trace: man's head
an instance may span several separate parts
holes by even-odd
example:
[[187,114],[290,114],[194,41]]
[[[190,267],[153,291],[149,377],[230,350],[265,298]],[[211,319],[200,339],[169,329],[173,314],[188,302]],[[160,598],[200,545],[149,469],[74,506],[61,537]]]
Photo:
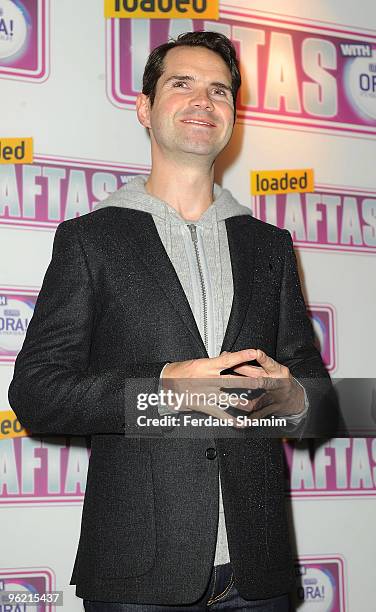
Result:
[[140,122],[150,130],[153,151],[155,156],[160,152],[164,155],[175,156],[190,154],[205,156],[207,160],[214,160],[220,151],[225,147],[231,136],[235,119],[236,96],[241,82],[239,69],[235,50],[230,40],[222,34],[211,32],[190,32],[179,36],[176,40],[162,45],[153,50],[147,61],[143,78],[143,89],[137,100],[137,111]]
[[217,53],[222,59],[229,69],[231,76],[231,89],[234,107],[234,122],[236,117],[236,103],[237,93],[241,83],[241,77],[235,48],[230,40],[224,34],[208,31],[200,31],[196,32],[189,32],[179,35],[177,39],[163,44],[155,48],[150,54],[144,69],[142,93],[149,97],[151,106],[153,105],[155,96],[157,83],[164,71],[165,67],[164,62],[167,52],[172,49],[183,46],[194,47],[202,47]]

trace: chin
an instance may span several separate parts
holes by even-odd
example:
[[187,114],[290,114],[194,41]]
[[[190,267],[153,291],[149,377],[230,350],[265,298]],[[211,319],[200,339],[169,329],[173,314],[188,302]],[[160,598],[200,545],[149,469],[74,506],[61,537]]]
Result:
[[207,143],[199,142],[195,143],[189,142],[190,143],[181,143],[180,150],[186,153],[198,154],[215,156],[218,155],[222,148],[216,147],[211,144]]

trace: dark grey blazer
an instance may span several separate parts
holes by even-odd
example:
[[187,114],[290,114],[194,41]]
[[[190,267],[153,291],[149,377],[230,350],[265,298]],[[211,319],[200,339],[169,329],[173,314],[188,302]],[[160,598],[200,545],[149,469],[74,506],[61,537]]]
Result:
[[[237,589],[245,599],[268,598],[290,590],[293,582],[292,557],[285,509],[282,444],[279,439],[253,439],[243,434],[230,438],[172,439],[162,427],[145,429],[136,425],[136,397],[139,392],[156,392],[164,363],[208,356],[185,295],[149,213],[112,206],[60,223],[56,231],[52,256],[22,348],[16,359],[14,376],[9,389],[9,401],[21,423],[33,433],[92,435],[92,445],[78,550],[70,584],[75,584],[79,598],[172,605],[192,603],[201,597],[207,585],[214,560],[218,509],[218,472],[220,468],[230,555]],[[234,285],[234,300],[221,351],[233,351],[256,346],[290,368],[293,376],[313,381],[307,393],[312,407],[330,382],[317,349],[301,292],[290,233],[245,215],[226,219]],[[144,414],[155,417],[158,409],[151,407]]]

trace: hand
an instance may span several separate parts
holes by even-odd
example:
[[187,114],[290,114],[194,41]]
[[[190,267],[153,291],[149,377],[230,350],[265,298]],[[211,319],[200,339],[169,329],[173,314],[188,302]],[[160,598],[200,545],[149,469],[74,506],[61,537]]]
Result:
[[[167,364],[164,370],[163,378],[214,378],[216,377],[239,378],[235,375],[220,375],[220,372],[226,369],[238,369],[248,361],[255,359],[256,349],[245,349],[233,353],[224,351],[219,357],[209,358],[201,358]],[[253,366],[242,366],[251,368]],[[259,368],[252,368],[254,369],[259,370]]]
[[[175,404],[175,409],[182,411],[198,411],[229,421],[231,425],[236,425],[235,420],[224,412],[224,407],[219,407],[218,403],[226,407],[230,406],[240,407],[240,402],[244,405],[248,404],[248,400],[239,398],[233,392],[230,403],[226,403],[226,388],[230,389],[234,388],[247,390],[257,388],[258,380],[248,378],[244,375],[238,376],[234,374],[220,374],[224,370],[231,369],[235,371],[242,367],[251,367],[245,365],[247,361],[255,359],[255,349],[245,349],[234,353],[224,352],[219,356],[214,358],[203,358],[171,363],[165,366],[162,377],[162,390],[171,391],[177,395],[191,394],[186,396],[190,401],[179,406]],[[201,401],[193,403],[192,398],[193,394],[200,395]],[[211,404],[207,403],[209,397]]]
[[291,375],[289,368],[278,363],[259,349],[255,349],[255,358],[261,366],[241,365],[232,369],[244,376],[258,379],[260,389],[264,389],[264,393],[259,397],[249,401],[249,405],[245,408],[238,406],[241,409],[245,409],[251,412],[257,412],[257,418],[262,418],[272,414],[277,416],[285,416],[298,414],[304,410],[304,390]]

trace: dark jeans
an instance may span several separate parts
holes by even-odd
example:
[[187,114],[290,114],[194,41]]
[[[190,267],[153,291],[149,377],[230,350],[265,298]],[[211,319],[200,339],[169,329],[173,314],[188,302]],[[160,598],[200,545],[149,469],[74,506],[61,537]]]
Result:
[[251,610],[258,612],[290,612],[289,596],[287,594],[268,599],[258,600],[246,600],[241,597],[235,587],[231,563],[227,563],[213,568],[208,587],[202,598],[194,604],[178,605],[161,605],[145,604],[123,603],[115,603],[87,600],[83,599],[84,607],[86,612],[178,612],[188,611],[195,612],[201,612],[204,610],[222,611],[229,610],[241,612]]

